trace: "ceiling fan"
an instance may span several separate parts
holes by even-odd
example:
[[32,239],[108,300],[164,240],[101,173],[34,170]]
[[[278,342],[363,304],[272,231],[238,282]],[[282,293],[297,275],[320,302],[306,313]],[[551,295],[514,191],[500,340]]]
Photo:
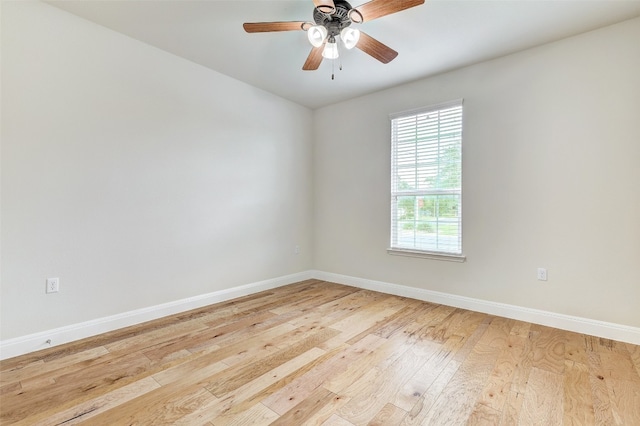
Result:
[[357,48],[383,63],[388,63],[398,56],[397,52],[374,38],[359,30],[351,28],[351,24],[359,24],[423,4],[425,0],[372,0],[354,8],[346,0],[313,0],[314,6],[313,15],[314,23],[305,21],[265,22],[243,23],[246,32],[251,33],[306,30],[309,41],[313,47],[303,66],[302,70],[317,70],[324,58],[333,59],[339,58],[338,40],[341,40],[343,46],[347,49]]

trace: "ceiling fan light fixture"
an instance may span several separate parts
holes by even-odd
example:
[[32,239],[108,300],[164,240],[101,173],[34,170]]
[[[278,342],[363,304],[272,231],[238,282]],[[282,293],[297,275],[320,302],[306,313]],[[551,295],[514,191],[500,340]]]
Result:
[[318,25],[314,25],[309,28],[307,34],[309,42],[315,47],[321,47],[327,35],[327,30],[324,26]]
[[[360,24],[424,4],[426,0],[369,0],[354,9],[347,0],[313,0],[313,22],[307,21],[246,22],[242,26],[247,33],[261,33],[302,30],[307,32],[307,38],[313,47],[302,68],[304,71],[317,70],[325,57],[332,60],[332,70],[335,65],[335,59],[339,57],[338,37],[346,49],[351,49],[355,47],[384,64],[388,63],[398,56],[397,52],[379,41],[363,32],[346,28],[354,24]],[[341,60],[338,65],[342,70]]]
[[341,30],[340,36],[344,44],[346,49],[351,49],[355,47],[358,43],[360,36],[360,31],[352,28],[347,27]]
[[334,38],[332,38],[326,43],[323,51],[322,56],[327,59],[335,59],[339,57],[338,49],[337,44]]

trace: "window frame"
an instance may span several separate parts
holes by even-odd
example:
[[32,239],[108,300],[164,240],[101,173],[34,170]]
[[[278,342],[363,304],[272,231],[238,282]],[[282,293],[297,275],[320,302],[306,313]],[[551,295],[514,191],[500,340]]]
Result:
[[[391,208],[390,227],[390,246],[387,250],[388,254],[460,262],[465,262],[466,257],[463,253],[462,204],[462,150],[464,119],[464,111],[463,98],[401,112],[390,114],[391,152],[390,158],[391,162],[391,194],[390,204]],[[449,109],[456,107],[461,107],[460,130],[460,189],[422,189],[398,190],[396,178],[397,170],[397,136],[394,130],[394,120],[408,118],[432,112]],[[458,233],[460,252],[450,252],[442,250],[424,250],[417,248],[409,248],[398,245],[398,223],[397,218],[398,198],[402,196],[432,196],[435,195],[458,195],[459,199],[458,222]],[[440,140],[436,145],[440,148]]]

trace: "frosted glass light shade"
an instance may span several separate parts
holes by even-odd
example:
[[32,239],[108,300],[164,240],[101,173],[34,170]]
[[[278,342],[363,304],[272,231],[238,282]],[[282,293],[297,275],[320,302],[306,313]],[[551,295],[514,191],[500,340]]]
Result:
[[355,47],[359,40],[360,34],[360,30],[354,29],[347,27],[342,30],[340,35],[342,40],[344,44],[347,49],[351,49]]
[[308,28],[308,39],[311,44],[315,47],[321,47],[327,35],[327,31],[325,27],[320,25],[316,25]]
[[337,44],[334,40],[334,42],[327,42],[323,51],[322,56],[327,59],[335,59],[339,57],[338,48],[337,49]]

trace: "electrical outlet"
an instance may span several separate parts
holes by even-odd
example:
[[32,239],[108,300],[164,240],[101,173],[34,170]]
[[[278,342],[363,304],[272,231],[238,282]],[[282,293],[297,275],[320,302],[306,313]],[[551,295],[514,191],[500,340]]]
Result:
[[300,252],[300,248],[297,244],[294,249],[294,254],[298,255]]
[[538,268],[537,271],[537,279],[541,281],[547,281],[547,269],[545,268]]
[[46,293],[57,293],[59,290],[59,278],[47,278],[46,283]]

